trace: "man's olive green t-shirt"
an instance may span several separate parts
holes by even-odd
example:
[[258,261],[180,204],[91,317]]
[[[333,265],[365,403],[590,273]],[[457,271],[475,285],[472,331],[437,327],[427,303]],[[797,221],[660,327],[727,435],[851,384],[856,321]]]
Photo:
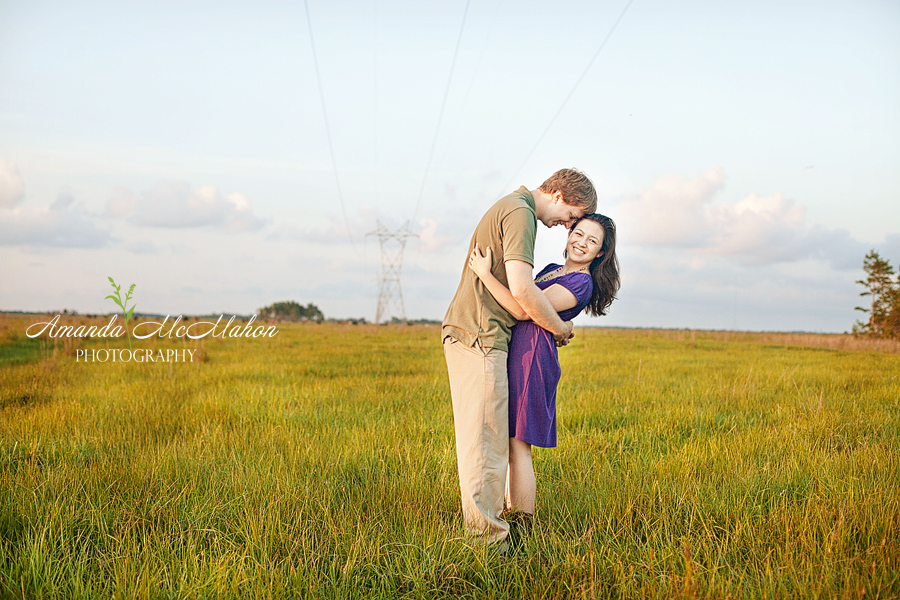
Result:
[[492,273],[504,286],[509,287],[504,262],[508,260],[520,260],[534,266],[534,246],[537,227],[534,198],[524,185],[516,191],[500,199],[485,214],[476,228],[469,245],[459,286],[444,318],[442,328],[442,339],[451,336],[470,347],[479,342],[482,347],[508,351],[511,328],[517,320],[497,302],[474,272],[468,268],[468,258],[477,242],[483,254],[489,246],[492,251]]

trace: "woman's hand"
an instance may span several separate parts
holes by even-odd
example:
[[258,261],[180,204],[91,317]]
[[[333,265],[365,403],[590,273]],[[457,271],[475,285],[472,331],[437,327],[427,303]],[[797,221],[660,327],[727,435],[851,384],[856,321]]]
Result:
[[490,274],[492,265],[491,250],[490,246],[486,248],[486,254],[482,256],[477,242],[469,258],[468,267],[481,279]]

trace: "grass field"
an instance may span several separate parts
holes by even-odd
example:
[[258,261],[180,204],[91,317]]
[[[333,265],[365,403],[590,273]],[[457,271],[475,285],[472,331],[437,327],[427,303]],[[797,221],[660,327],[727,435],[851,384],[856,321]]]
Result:
[[[437,326],[280,325],[276,338],[203,340],[201,360],[189,364],[75,363],[75,345],[21,339],[28,317],[4,317],[0,331],[0,596],[31,598],[398,598],[900,598],[900,358],[895,345],[872,346],[845,336],[786,336],[678,331],[579,330],[572,344],[561,351],[563,378],[559,395],[559,448],[535,451],[538,488],[535,532],[521,552],[503,559],[462,536],[449,393]],[[197,341],[135,341],[139,347],[200,348]],[[81,348],[106,348],[100,341],[82,343]]]

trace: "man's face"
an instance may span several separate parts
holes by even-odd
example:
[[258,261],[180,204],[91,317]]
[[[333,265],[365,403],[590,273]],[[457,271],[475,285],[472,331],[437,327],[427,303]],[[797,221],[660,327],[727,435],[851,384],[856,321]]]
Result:
[[549,228],[560,224],[564,225],[567,229],[571,227],[577,219],[581,218],[586,213],[583,209],[563,203],[562,192],[555,192],[552,197],[552,202],[545,214],[541,217],[541,222]]

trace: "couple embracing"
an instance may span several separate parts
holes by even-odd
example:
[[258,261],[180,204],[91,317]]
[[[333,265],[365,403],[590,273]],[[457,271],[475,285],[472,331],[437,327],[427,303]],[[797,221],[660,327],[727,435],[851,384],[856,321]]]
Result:
[[[556,447],[556,387],[561,376],[556,347],[566,345],[573,336],[572,319],[583,310],[595,316],[604,315],[619,287],[618,265],[615,254],[615,224],[607,217],[595,213],[597,197],[593,184],[584,174],[571,168],[558,171],[533,191],[522,187],[496,202],[481,219],[469,244],[468,262],[442,325],[443,346],[450,381],[463,516],[466,530],[478,540],[497,545],[501,552],[531,529],[536,489],[531,447]],[[549,264],[533,278],[535,238],[538,220],[548,227],[563,225],[569,230],[562,264]]]

